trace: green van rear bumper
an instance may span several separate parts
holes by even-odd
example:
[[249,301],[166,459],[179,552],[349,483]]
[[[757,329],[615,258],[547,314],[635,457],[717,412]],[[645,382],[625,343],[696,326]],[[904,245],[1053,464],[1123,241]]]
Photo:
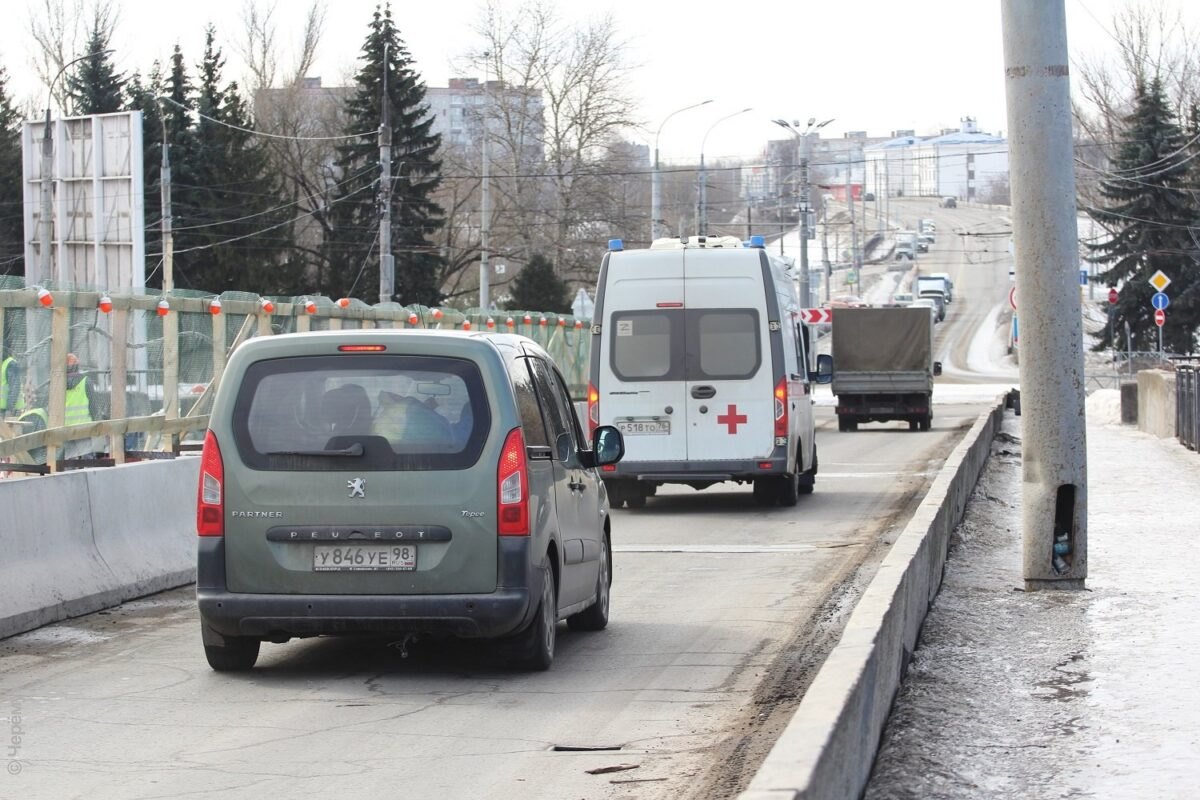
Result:
[[434,633],[466,638],[497,638],[518,632],[532,622],[537,598],[541,597],[540,570],[529,569],[529,539],[499,538],[500,566],[496,591],[482,594],[395,595],[336,595],[232,593],[226,590],[224,540],[218,537],[199,537],[197,597],[202,622],[214,632],[223,636],[240,636],[282,641],[288,638],[323,635],[389,633]]

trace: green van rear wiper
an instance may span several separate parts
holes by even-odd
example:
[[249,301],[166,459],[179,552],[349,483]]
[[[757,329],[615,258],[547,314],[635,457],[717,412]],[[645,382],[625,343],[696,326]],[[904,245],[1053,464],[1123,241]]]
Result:
[[344,457],[361,457],[365,452],[362,444],[357,442],[344,449],[336,450],[306,450],[284,451],[271,451],[266,454],[269,456],[321,456]]

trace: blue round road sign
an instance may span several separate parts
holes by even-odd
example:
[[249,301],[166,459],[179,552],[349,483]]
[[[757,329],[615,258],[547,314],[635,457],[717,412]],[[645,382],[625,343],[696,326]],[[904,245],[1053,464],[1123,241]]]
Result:
[[1169,297],[1162,291],[1155,293],[1152,297],[1152,306],[1157,310],[1164,311],[1169,305]]

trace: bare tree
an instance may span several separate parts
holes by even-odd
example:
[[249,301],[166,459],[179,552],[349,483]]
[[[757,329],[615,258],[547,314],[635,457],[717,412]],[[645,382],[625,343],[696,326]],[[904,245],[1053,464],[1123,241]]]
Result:
[[78,56],[87,55],[82,50],[93,31],[103,33],[106,40],[111,41],[119,18],[113,7],[113,0],[95,0],[90,4],[91,13],[86,13],[85,0],[41,0],[40,5],[30,8],[29,32],[35,46],[33,66],[43,84],[52,89],[51,100],[62,108],[68,107],[68,95],[65,82],[55,79],[60,76],[66,64]]
[[[488,131],[491,171],[493,249],[520,264],[539,252],[548,256],[561,276],[590,283],[594,278],[609,221],[621,216],[620,205],[629,193],[616,187],[611,178],[629,171],[628,153],[614,146],[623,130],[632,126],[629,67],[611,15],[572,27],[562,24],[551,2],[531,0],[507,16],[497,0],[489,0],[477,29],[482,44],[466,56],[467,63],[490,79],[480,124]],[[463,167],[474,172],[468,159]]]
[[[1074,104],[1075,123],[1080,144],[1079,159],[1101,170],[1126,129],[1125,119],[1132,110],[1136,88],[1157,78],[1161,80],[1180,119],[1185,119],[1191,108],[1200,101],[1200,51],[1195,32],[1188,27],[1178,9],[1169,9],[1162,0],[1130,0],[1127,6],[1114,16],[1110,28],[1117,46],[1115,58],[1108,54],[1082,58],[1075,65],[1079,89]],[[1085,199],[1094,199],[1095,184],[1086,174],[1081,174],[1080,193]]]
[[321,268],[323,239],[330,231],[327,210],[339,177],[332,166],[335,138],[343,133],[341,113],[343,97],[342,89],[325,87],[309,74],[316,59],[325,23],[326,9],[323,0],[314,0],[308,8],[289,64],[282,66],[280,38],[276,21],[277,0],[267,3],[258,0],[247,0],[243,8],[243,36],[236,46],[247,67],[256,128],[268,135],[268,152],[275,169],[284,182],[284,192],[298,220],[291,228],[297,255],[314,273]]

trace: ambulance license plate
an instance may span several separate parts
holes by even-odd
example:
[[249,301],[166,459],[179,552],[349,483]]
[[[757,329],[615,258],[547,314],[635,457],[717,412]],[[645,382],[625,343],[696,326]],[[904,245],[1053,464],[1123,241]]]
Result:
[[616,422],[616,426],[623,435],[670,435],[670,420],[626,420]]
[[414,571],[416,566],[417,545],[413,544],[402,545],[318,545],[314,547],[313,571]]

